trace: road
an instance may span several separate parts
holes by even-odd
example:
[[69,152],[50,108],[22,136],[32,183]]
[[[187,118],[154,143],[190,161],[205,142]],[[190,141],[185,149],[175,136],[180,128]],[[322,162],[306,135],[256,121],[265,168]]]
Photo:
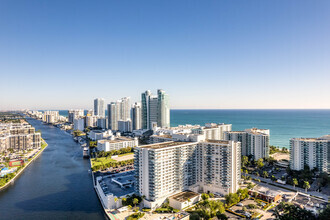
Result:
[[[284,187],[290,189],[292,191],[297,191],[301,193],[308,194],[314,196],[322,198],[327,201],[328,201],[328,195],[319,192],[313,191],[307,191],[307,193],[306,193],[304,189],[297,187],[294,188],[293,186],[289,185],[285,185],[274,182],[269,179],[268,179],[261,177],[256,176],[251,174],[246,174],[249,176],[250,176],[255,179],[260,179],[262,181],[266,182],[267,184],[271,183],[272,184],[280,187]],[[279,190],[282,190],[282,188],[279,188]],[[257,183],[259,182],[254,181]]]

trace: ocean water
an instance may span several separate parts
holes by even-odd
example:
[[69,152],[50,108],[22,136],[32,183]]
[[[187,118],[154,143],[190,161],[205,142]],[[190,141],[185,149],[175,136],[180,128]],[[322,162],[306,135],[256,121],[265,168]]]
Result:
[[[220,123],[227,123],[232,124],[232,130],[242,130],[254,127],[265,129],[270,129],[270,144],[273,145],[283,147],[289,147],[289,142],[290,138],[299,137],[319,137],[325,135],[330,134],[330,110],[171,110],[171,126],[174,126],[186,124],[198,124],[202,125],[209,122]],[[67,116],[67,111],[60,111],[61,115]]]

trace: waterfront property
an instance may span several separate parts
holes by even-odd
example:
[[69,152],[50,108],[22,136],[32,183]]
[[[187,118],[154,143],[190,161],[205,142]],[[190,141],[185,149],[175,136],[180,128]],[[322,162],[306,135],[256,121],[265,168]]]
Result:
[[122,173],[103,176],[97,176],[96,179],[96,183],[95,188],[104,207],[104,208],[109,209],[115,209],[121,207],[122,207],[122,199],[130,195],[134,194],[134,180],[133,182],[134,176],[134,171],[130,171]]
[[0,153],[3,152],[8,152],[9,150],[14,152],[31,150],[33,149],[37,149],[41,147],[41,137],[40,133],[36,133],[34,128],[30,125],[27,123],[1,123],[0,126]]
[[317,168],[317,171],[330,173],[330,135],[329,135],[318,138],[292,138],[290,141],[290,168],[294,170],[303,170],[306,164],[311,169]]
[[97,142],[97,147],[98,151],[104,151],[106,152],[114,150],[118,150],[124,148],[130,147],[134,147],[138,146],[138,139],[136,138],[131,138],[116,136],[118,137],[111,136],[111,138],[110,139],[106,139],[100,140]]
[[269,156],[269,142],[270,132],[268,129],[264,129],[250,128],[252,129],[247,129],[243,131],[231,131],[225,132],[224,137],[225,140],[230,140],[242,142],[241,143],[242,148],[241,149],[242,155],[247,156],[252,155],[254,160],[257,160],[261,158],[268,158]]
[[196,192],[213,192],[211,193],[222,195],[237,191],[240,178],[240,142],[228,141],[209,140],[204,142],[167,142],[142,146],[135,148],[135,160],[134,164],[136,176],[136,192],[142,196],[145,196],[144,203],[145,207],[155,208],[161,205],[168,197],[180,192],[188,190]]
[[218,124],[214,123],[206,123],[205,126],[193,125],[188,125],[175,127],[154,129],[154,134],[150,138],[150,143],[157,143],[171,141],[177,141],[198,142],[208,140],[224,140],[224,133],[227,131],[231,131],[232,125],[230,124],[226,124],[222,123]]

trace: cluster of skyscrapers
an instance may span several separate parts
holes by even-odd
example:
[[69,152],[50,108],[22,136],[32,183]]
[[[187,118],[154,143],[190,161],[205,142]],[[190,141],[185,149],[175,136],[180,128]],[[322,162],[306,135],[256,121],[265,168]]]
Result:
[[[168,96],[164,90],[159,89],[157,92],[157,95],[153,95],[149,89],[141,95],[141,103],[137,102],[131,105],[131,101],[130,97],[125,97],[107,104],[107,115],[105,115],[105,107],[106,107],[104,99],[98,98],[94,100],[94,117],[98,117],[99,121],[96,124],[98,127],[110,129],[114,131],[129,132],[133,130],[146,129],[151,129],[154,127],[170,127],[170,110]],[[98,125],[102,122],[102,126]],[[81,115],[78,109],[79,114],[77,115]],[[105,121],[100,120],[101,119]]]

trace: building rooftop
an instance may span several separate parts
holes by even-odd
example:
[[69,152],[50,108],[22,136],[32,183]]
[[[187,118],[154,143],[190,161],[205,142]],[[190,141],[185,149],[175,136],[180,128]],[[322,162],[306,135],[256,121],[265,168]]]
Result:
[[246,131],[226,131],[229,133],[246,133]]
[[261,186],[255,186],[252,191],[255,191],[261,194],[268,196],[274,197],[282,193],[279,191],[274,190]]
[[205,141],[205,142],[214,143],[225,144],[229,144],[230,141],[220,140],[212,140],[208,139],[206,140]]
[[165,142],[153,144],[146,145],[140,146],[138,147],[141,148],[156,149],[160,149],[170,147],[182,145],[186,144],[190,144],[194,142],[180,142],[168,141],[170,142]]
[[172,135],[152,135],[153,137],[157,137],[168,138],[172,138]]
[[134,139],[125,137],[118,137],[112,140],[105,139],[97,141],[99,142],[97,143],[101,143],[102,144],[107,142],[110,143],[117,143],[127,141],[134,141]]
[[181,192],[174,195],[168,198],[170,198],[180,202],[184,202],[197,196],[199,196],[199,194],[191,191],[183,191],[185,192]]
[[320,138],[292,138],[291,140],[303,141],[308,142],[313,142],[317,141],[322,142],[328,142],[330,139],[328,139],[324,137]]

